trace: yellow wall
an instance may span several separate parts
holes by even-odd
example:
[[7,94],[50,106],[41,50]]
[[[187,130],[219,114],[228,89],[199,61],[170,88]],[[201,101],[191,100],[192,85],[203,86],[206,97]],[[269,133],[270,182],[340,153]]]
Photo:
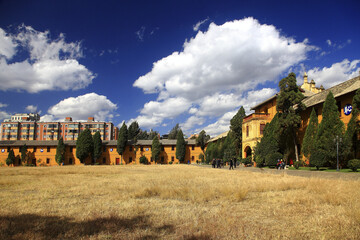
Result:
[[[97,161],[98,164],[114,165],[119,164],[140,164],[139,160],[141,156],[146,156],[150,164],[155,164],[155,162],[151,160],[151,146],[144,146],[139,147],[135,156],[134,146],[127,146],[122,157],[117,153],[116,146],[106,146],[101,157]],[[35,159],[36,166],[51,166],[58,165],[55,160],[56,146],[50,146],[50,152],[47,151],[47,146],[37,146],[35,153],[33,147],[28,147],[28,152],[33,153],[33,159]],[[171,145],[164,145],[164,151],[161,151],[158,163],[161,163],[162,156],[164,159],[163,163],[166,164],[170,162],[174,158],[174,164],[179,162],[176,158],[176,145],[173,151]],[[78,158],[76,158],[76,146],[66,146],[65,153],[65,158],[64,165],[78,165],[82,164]],[[200,146],[192,145],[187,145],[186,148],[185,163],[189,161],[196,164],[196,160],[199,160],[199,154],[202,153]],[[0,152],[0,165],[6,166],[6,158],[8,157],[7,146],[2,146]],[[15,162],[15,166],[19,165],[18,162],[20,158],[20,147],[11,147],[14,151],[15,156],[17,159]],[[91,163],[91,159],[89,158],[85,160],[86,165]],[[132,162],[130,162],[130,157],[132,158]],[[72,159],[72,163],[70,163],[70,159]],[[141,147],[144,149],[141,152]],[[133,150],[130,152],[130,147]]]

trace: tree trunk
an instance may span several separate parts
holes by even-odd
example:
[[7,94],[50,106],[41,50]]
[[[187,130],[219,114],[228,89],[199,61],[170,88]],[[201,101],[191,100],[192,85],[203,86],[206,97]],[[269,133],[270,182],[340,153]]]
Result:
[[295,149],[295,153],[296,161],[299,161],[298,150],[298,148],[296,142],[296,134],[294,134],[293,137],[294,145]]

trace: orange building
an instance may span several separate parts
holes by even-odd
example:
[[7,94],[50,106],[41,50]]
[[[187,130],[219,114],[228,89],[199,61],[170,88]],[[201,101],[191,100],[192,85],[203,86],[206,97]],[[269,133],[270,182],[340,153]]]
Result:
[[[37,166],[50,166],[57,165],[55,157],[58,141],[52,141],[48,140],[44,141],[29,141],[18,140],[14,141],[0,141],[0,165],[5,167],[5,162],[9,152],[12,148],[16,157],[15,166],[21,165],[20,160],[20,149],[25,143],[31,156],[30,164]],[[117,141],[113,140],[108,141],[103,141],[103,152],[101,157],[97,160],[97,164],[108,165],[135,164],[140,164],[140,157],[145,156],[148,160],[150,164],[156,164],[151,158],[152,153],[151,150],[152,140],[140,140],[134,145],[129,142],[122,157],[117,152]],[[176,159],[176,140],[162,139],[164,140],[160,140],[161,146],[160,160],[156,163],[166,164],[170,162],[179,163],[178,159]],[[203,152],[200,147],[196,145],[196,141],[193,139],[187,141],[186,148],[185,163],[196,163],[200,160],[198,155]],[[81,165],[80,159],[76,158],[76,141],[63,141],[66,147],[65,152],[65,158],[64,165]],[[92,163],[90,158],[85,161],[85,165]]]
[[[322,87],[316,89],[314,79],[308,84],[307,75],[305,72],[304,77],[304,82],[300,88],[305,97],[303,101],[306,108],[301,114],[301,118],[302,120],[301,125],[298,131],[298,146],[299,154],[301,151],[301,146],[309,120],[312,108],[314,108],[318,116],[319,124],[322,119],[322,112],[323,104],[329,92],[332,92],[337,102],[340,118],[346,126],[347,125],[352,115],[347,112],[352,103],[353,97],[355,94],[356,90],[360,88],[360,76],[354,78],[330,88],[326,90]],[[243,120],[242,139],[243,139],[242,146],[242,151],[243,157],[253,156],[253,149],[260,140],[263,135],[263,131],[266,123],[270,122],[276,114],[276,103],[277,93],[276,95],[257,105],[252,108],[255,112],[245,117]]]

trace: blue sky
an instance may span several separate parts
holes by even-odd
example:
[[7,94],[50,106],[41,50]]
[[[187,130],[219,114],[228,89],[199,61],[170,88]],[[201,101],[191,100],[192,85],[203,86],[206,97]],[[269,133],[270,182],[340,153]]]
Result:
[[251,114],[250,107],[277,93],[279,80],[292,71],[297,74],[299,85],[305,69],[318,87],[322,85],[327,88],[358,75],[360,68],[360,19],[359,15],[360,3],[356,1],[153,1],[15,1],[0,1],[0,121],[14,113],[27,112],[40,112],[43,121],[62,120],[68,115],[79,121],[93,115],[97,120],[111,121],[116,125],[137,120],[143,129],[153,129],[165,135],[178,122],[186,134],[196,133],[203,129],[213,136],[228,130],[230,120],[240,106],[244,106],[247,112]]

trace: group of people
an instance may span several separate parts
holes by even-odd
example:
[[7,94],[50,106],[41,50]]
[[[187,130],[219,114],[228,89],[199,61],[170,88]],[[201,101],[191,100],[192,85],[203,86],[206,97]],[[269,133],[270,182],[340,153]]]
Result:
[[[215,168],[220,168],[222,167],[224,163],[223,163],[222,159],[213,159],[212,162],[212,167]],[[233,160],[232,158],[229,162],[229,170],[234,169],[234,166],[236,169],[236,166],[237,162],[235,158]]]
[[280,170],[285,168],[285,163],[282,159],[278,159],[277,164],[277,169]]

